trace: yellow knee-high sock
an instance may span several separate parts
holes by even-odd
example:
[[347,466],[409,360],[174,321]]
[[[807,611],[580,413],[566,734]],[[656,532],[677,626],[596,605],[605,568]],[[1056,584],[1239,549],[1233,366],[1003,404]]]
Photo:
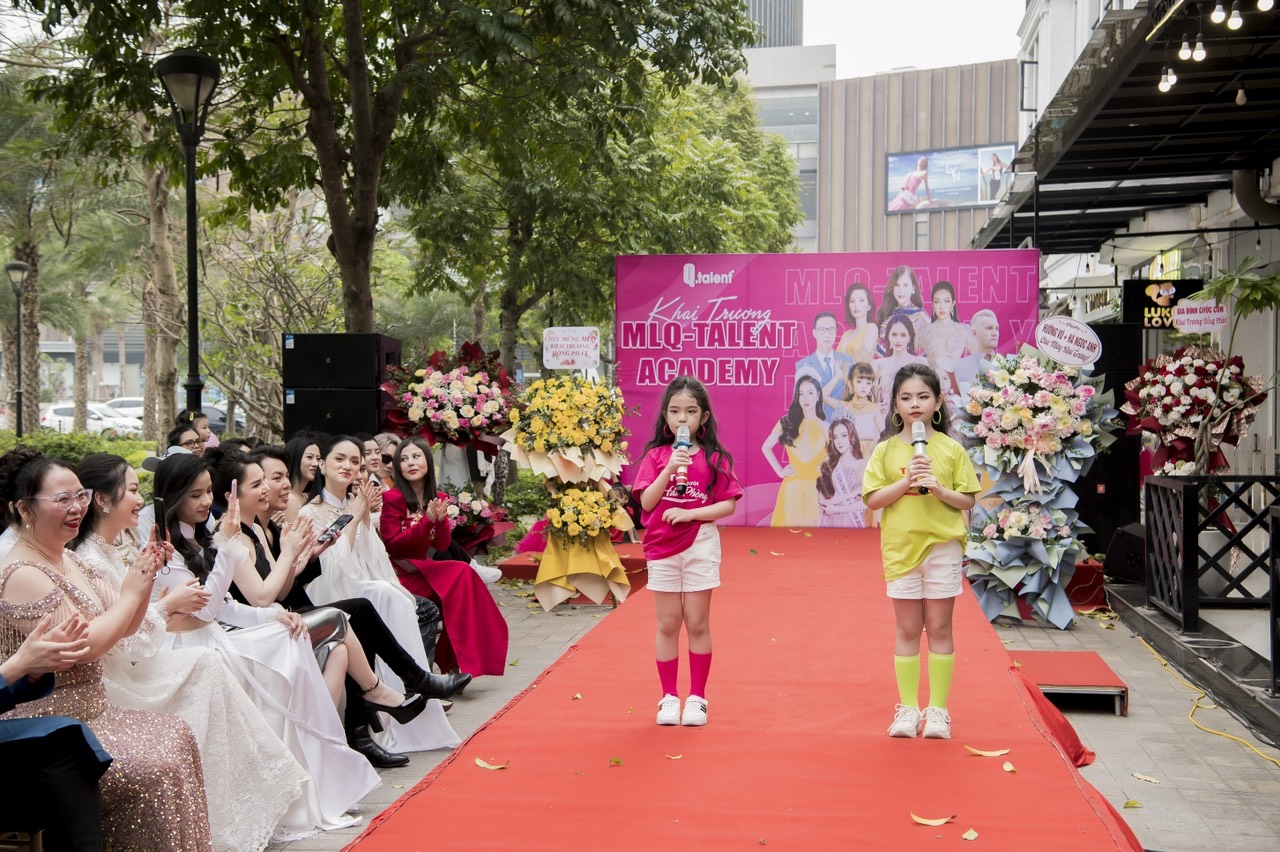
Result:
[[909,707],[918,707],[918,686],[920,671],[920,655],[910,656],[894,656],[894,665],[901,705]]
[[928,659],[929,689],[930,693],[929,706],[946,709],[948,701],[954,666],[954,653],[948,654],[941,654],[929,652]]

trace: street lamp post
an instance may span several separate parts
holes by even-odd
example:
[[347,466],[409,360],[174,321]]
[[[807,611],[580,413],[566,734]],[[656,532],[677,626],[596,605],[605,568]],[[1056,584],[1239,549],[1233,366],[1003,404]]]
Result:
[[16,377],[15,394],[16,419],[15,424],[16,437],[23,437],[23,422],[24,408],[22,362],[22,298],[28,273],[30,268],[27,263],[20,261],[11,261],[5,265],[5,271],[9,279],[15,298],[16,325],[15,329],[16,351],[15,373]]
[[217,61],[193,50],[177,50],[156,63],[155,70],[164,87],[184,149],[185,167],[187,234],[187,275],[188,377],[184,385],[187,396],[186,409],[194,411],[201,410],[201,397],[204,386],[200,371],[198,312],[197,248],[196,151],[204,131],[210,102],[219,79],[220,69]]

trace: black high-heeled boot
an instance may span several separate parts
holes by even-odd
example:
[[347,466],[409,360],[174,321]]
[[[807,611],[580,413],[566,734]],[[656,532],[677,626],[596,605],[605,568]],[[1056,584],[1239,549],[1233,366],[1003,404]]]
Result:
[[361,700],[366,708],[370,711],[369,724],[375,731],[382,731],[382,725],[376,714],[380,712],[386,714],[402,725],[411,721],[426,709],[427,700],[423,695],[411,693],[400,704],[395,706],[381,705],[362,697],[375,689],[382,683],[379,677],[373,686],[363,692]]
[[396,768],[410,764],[410,759],[407,755],[389,752],[373,740],[368,725],[362,725],[348,731],[348,743],[351,748],[366,757],[370,764],[377,768]]
[[472,681],[473,677],[470,673],[456,673],[440,675],[424,671],[420,676],[412,681],[406,680],[405,687],[409,692],[418,693],[430,699],[444,699],[461,692]]

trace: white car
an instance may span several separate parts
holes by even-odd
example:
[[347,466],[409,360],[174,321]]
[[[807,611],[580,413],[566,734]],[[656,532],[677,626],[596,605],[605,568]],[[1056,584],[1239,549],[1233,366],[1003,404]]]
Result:
[[[87,428],[89,432],[98,433],[109,432],[124,435],[141,433],[142,423],[139,419],[120,415],[113,409],[102,403],[87,403]],[[50,404],[41,415],[41,426],[61,432],[73,432],[74,414],[74,403],[67,401]]]
[[144,408],[144,401],[142,396],[134,397],[117,397],[102,404],[113,410],[115,416],[121,416],[139,419],[143,418]]

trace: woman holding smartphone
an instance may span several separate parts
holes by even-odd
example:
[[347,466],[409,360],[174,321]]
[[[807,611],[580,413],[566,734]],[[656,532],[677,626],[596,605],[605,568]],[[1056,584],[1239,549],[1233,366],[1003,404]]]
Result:
[[[333,543],[319,556],[321,574],[306,585],[306,593],[317,605],[352,598],[366,598],[372,603],[400,645],[426,670],[430,666],[418,619],[418,608],[414,595],[399,583],[374,524],[374,514],[382,501],[381,488],[373,483],[357,484],[364,454],[363,444],[349,436],[334,436],[324,443],[320,467],[312,483],[309,502],[299,512],[299,520],[309,519],[314,529],[325,530],[344,514],[353,518],[334,537]],[[468,679],[457,680],[459,691],[466,683]]]

